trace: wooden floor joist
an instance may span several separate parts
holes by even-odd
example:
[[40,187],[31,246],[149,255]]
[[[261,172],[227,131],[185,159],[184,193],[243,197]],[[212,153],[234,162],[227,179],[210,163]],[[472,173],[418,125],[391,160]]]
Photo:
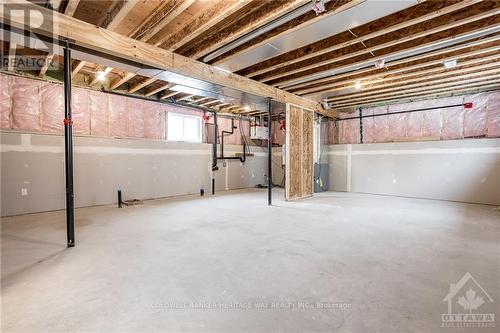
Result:
[[[369,70],[375,74],[367,75],[355,75],[358,73],[352,73],[349,77],[349,79],[343,80],[340,78],[327,84],[310,88],[296,90],[292,90],[293,93],[301,95],[324,92],[331,92],[348,87],[354,87],[356,82],[365,82],[374,83],[396,74],[408,72],[407,75],[413,75],[413,73],[420,73],[419,69],[437,65],[442,69],[442,64],[446,61],[457,60],[459,67],[474,63],[482,60],[485,53],[491,53],[500,51],[500,45],[468,52],[451,55],[445,54],[445,57],[429,61],[423,61],[411,66],[399,66],[393,69],[389,69],[396,66],[387,67],[381,71],[375,68]],[[477,58],[462,62],[460,59],[477,56]],[[490,57],[496,58],[496,54],[484,57],[484,60],[492,59]]]
[[[313,71],[315,75],[324,75],[325,77],[320,79],[308,78],[311,74],[306,74],[307,71],[293,75],[289,78],[285,78],[272,83],[275,85],[282,87],[295,86],[295,83],[304,83],[319,82],[319,80],[327,80],[337,75],[329,74],[334,70],[348,69],[357,66],[371,64],[377,61],[407,53],[420,50],[421,48],[432,47],[444,43],[448,41],[473,35],[477,33],[482,32],[487,28],[489,30],[493,30],[500,27],[500,16],[495,16],[493,24],[486,27],[480,27],[457,34],[451,30],[446,31],[443,33],[448,33],[452,31],[451,36],[435,39],[431,41],[422,43],[418,43],[410,47],[393,51],[374,57],[367,55],[366,58],[359,60],[355,59],[347,59],[334,65],[327,65],[328,69],[322,69],[317,71]],[[425,57],[427,55],[424,54],[419,56]]]
[[117,79],[110,84],[110,89],[113,90],[124,84],[134,77],[135,77],[136,74],[131,72],[122,72]]
[[[479,77],[474,78],[465,80],[448,80],[451,82],[438,83],[437,84],[438,80],[431,82],[427,85],[409,86],[407,88],[403,87],[393,90],[388,89],[383,92],[375,93],[370,96],[358,97],[353,97],[348,99],[336,100],[328,100],[335,105],[340,105],[352,103],[356,103],[379,98],[384,97],[397,96],[399,95],[404,96],[405,94],[438,89],[451,87],[459,85],[475,84],[489,80],[495,80],[500,79],[500,74],[497,69],[494,74],[488,75],[482,75]],[[438,82],[444,82],[442,80]]]
[[356,6],[366,1],[367,0],[345,0],[341,1],[330,1],[326,3],[326,12],[320,15],[318,15],[312,10],[273,29],[243,44],[227,52],[211,61],[210,62],[211,64],[216,65],[229,60],[242,53],[247,52],[272,41],[280,37],[310,25],[323,19]]
[[426,98],[424,99],[437,98],[457,94],[461,94],[479,91],[491,90],[500,88],[500,79],[487,81],[474,83],[469,83],[462,85],[458,85],[441,89],[437,89],[433,88],[423,91],[413,93],[409,92],[402,92],[399,96],[378,98],[366,101],[359,101],[351,103],[334,105],[336,110],[351,109],[354,107],[370,106],[382,103],[386,103],[411,101],[418,98]]
[[145,94],[146,97],[151,96],[159,92],[169,89],[169,87],[172,85],[168,83],[165,84],[160,86],[159,87],[148,90]]
[[[403,69],[404,68],[414,69],[438,63],[450,58],[461,58],[461,55],[466,54],[470,55],[481,54],[483,49],[474,49],[479,47],[482,48],[484,44],[492,43],[487,47],[495,47],[500,44],[495,42],[500,41],[500,34],[496,34],[488,37],[484,37],[433,51],[408,57],[399,60],[387,62],[384,66],[384,68],[379,70],[373,66],[367,68],[363,68],[358,70],[348,71],[328,77],[297,84],[286,86],[284,87],[297,94],[297,89],[301,89],[320,84],[329,84],[339,79],[356,76],[375,71],[384,72],[388,69],[393,68]],[[360,62],[355,64],[355,66],[361,66],[374,63],[370,60],[369,62]],[[347,69],[352,67],[352,65],[347,65],[339,69]],[[415,62],[411,68],[407,64]],[[433,58],[441,55],[444,57],[433,59]],[[474,53],[476,51],[479,53]]]
[[256,4],[257,8],[246,15],[233,24],[221,30],[216,31],[204,38],[203,42],[197,44],[187,52],[183,52],[183,54],[196,59],[216,50],[221,47],[254,30],[276,19],[290,11],[296,9],[310,0],[282,0],[280,1],[262,2],[262,5]]
[[[304,47],[300,50],[295,50],[279,56],[267,60],[259,64],[249,67],[248,70],[241,70],[242,74],[249,77],[254,77],[282,67],[288,66],[301,61],[305,60],[346,47],[356,44],[365,42],[370,39],[414,25],[419,23],[424,22],[480,2],[482,0],[467,0],[446,6],[446,2],[440,3],[443,7],[423,15],[408,19],[404,14],[411,16],[413,7],[409,9],[403,14],[398,13],[397,21],[388,17],[386,26],[373,29],[374,23],[369,23],[359,28],[353,30],[361,30],[367,33],[354,38],[347,33],[341,33],[327,38]],[[437,2],[426,2],[418,6],[435,6]],[[324,45],[332,45],[326,47]],[[292,58],[289,60],[285,59]]]
[[[394,85],[404,85],[413,82],[423,81],[448,76],[466,73],[499,66],[498,61],[500,58],[500,53],[498,53],[488,57],[475,59],[457,64],[457,68],[448,70],[441,64],[436,67],[429,69],[407,73],[400,75],[388,76],[375,80],[364,80],[359,82],[362,86],[362,91],[365,92],[371,90]],[[354,84],[343,86],[328,90],[329,92],[341,91],[347,89],[355,89],[356,85]],[[343,94],[339,96],[345,96]]]
[[[329,57],[325,60],[319,61],[315,61],[311,64],[307,64],[297,63],[297,68],[291,69],[282,68],[279,73],[271,75],[266,75],[258,80],[262,82],[273,82],[274,85],[282,82],[281,78],[292,76],[295,80],[309,75],[312,73],[316,74],[331,71],[334,67],[330,68],[330,65],[340,62],[343,60],[354,58],[358,56],[366,55],[384,49],[389,48],[412,41],[418,40],[413,47],[421,48],[421,43],[418,39],[428,36],[431,37],[434,35],[439,38],[438,33],[443,32],[448,33],[443,37],[449,39],[453,38],[453,28],[460,28],[474,22],[481,20],[500,14],[500,2],[498,6],[490,10],[452,22],[447,23],[432,29],[426,29],[420,32],[413,34],[404,36],[396,40],[391,40],[388,38],[387,42],[379,43],[370,47],[356,47],[360,49],[353,52],[344,53],[339,51],[337,56],[333,56],[329,54],[324,55]],[[404,45],[401,49],[407,49]],[[500,23],[500,18],[496,21]]]
[[129,93],[133,93],[151,84],[157,80],[156,78],[152,77],[153,78],[148,78],[141,81],[130,87],[128,91]]

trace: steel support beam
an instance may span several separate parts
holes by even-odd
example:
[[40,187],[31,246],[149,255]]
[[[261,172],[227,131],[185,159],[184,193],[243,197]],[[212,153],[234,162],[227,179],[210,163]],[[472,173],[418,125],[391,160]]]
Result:
[[72,126],[71,97],[71,50],[69,46],[69,42],[66,41],[66,44],[64,50],[64,93],[65,111],[64,128],[65,150],[65,167],[66,189],[66,212],[67,234],[67,247],[75,247],[74,222],[74,202],[73,179],[73,149]]

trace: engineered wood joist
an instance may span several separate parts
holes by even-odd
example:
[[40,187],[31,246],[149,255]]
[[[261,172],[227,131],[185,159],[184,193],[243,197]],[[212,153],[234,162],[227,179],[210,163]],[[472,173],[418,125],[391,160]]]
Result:
[[203,41],[197,44],[182,54],[196,59],[208,54],[246,34],[272,21],[310,1],[308,0],[283,0],[281,1],[266,1],[256,2],[248,12],[235,22],[222,29],[213,32],[204,37]]
[[[480,57],[472,60],[458,63],[455,69],[447,70],[441,63],[436,67],[424,70],[407,73],[400,75],[388,75],[378,79],[358,81],[362,86],[362,91],[365,92],[371,90],[394,85],[405,85],[409,83],[423,81],[443,77],[481,70],[499,66],[498,61],[500,57],[500,52],[487,57]],[[347,89],[355,89],[356,84],[338,86],[337,88],[329,90],[329,92],[341,91]],[[344,96],[342,94],[338,96]]]
[[162,91],[166,90],[170,88],[171,84],[167,83],[155,88],[149,89],[145,94],[147,97],[155,94]]
[[129,88],[128,92],[131,93],[133,93],[151,84],[156,81],[156,78],[153,77],[142,80],[133,86]]
[[[343,60],[336,63],[330,64],[317,69],[305,71],[282,78],[268,83],[282,87],[295,86],[296,83],[317,82],[320,80],[327,80],[327,77],[335,76],[335,74],[331,74],[333,70],[337,71],[342,69],[346,69],[361,65],[365,65],[372,64],[377,61],[426,48],[429,47],[434,47],[437,45],[476,34],[486,30],[491,31],[500,27],[500,14],[491,18],[490,24],[480,21],[474,23],[464,31],[462,27],[447,30],[437,34],[426,37],[422,40],[411,43],[411,45],[395,46],[387,48],[382,52],[378,52],[374,58],[371,54],[367,54]],[[325,77],[320,79],[316,79],[311,75],[321,75]]]
[[179,31],[177,31],[170,35],[160,39],[155,45],[165,49],[173,51],[192,40],[236,11],[247,5],[249,0],[236,1],[220,0],[212,0],[212,4],[208,10],[200,13],[187,22]]
[[426,21],[430,20],[477,3],[482,0],[467,0],[449,5],[445,2],[427,1],[402,11],[352,29],[323,39],[295,50],[286,53],[269,59],[260,63],[239,71],[240,74],[250,77],[254,77],[279,68],[283,67],[349,46],[364,42],[370,39]]
[[[393,34],[388,34],[369,44],[366,42],[362,45],[355,45],[342,49],[327,53],[310,61],[303,61],[290,66],[286,66],[257,78],[262,82],[270,82],[274,85],[281,83],[286,80],[284,78],[297,80],[312,74],[317,74],[326,72],[335,68],[341,61],[363,56],[367,58],[373,57],[373,53],[377,50],[377,55],[386,57],[388,53],[400,52],[409,48],[419,48],[422,44],[444,39],[452,39],[456,35],[464,31],[470,30],[483,27],[489,23],[488,18],[497,16],[493,23],[500,23],[500,2],[485,2],[493,8],[485,11],[481,8],[476,9],[476,11],[467,11],[452,17],[447,16],[443,17],[449,19],[445,23],[432,28],[427,27],[429,23],[425,24],[420,24],[415,33],[410,28],[406,34],[398,31]],[[469,13],[475,15],[469,16]]]
[[314,110],[328,116],[336,116],[336,112],[323,110],[318,103],[313,101],[252,80],[233,73],[228,73],[217,68],[151,45],[118,34],[61,14],[51,12],[47,9],[38,6],[27,1],[20,1],[6,0],[4,5],[0,9],[0,16],[3,20],[18,28],[29,30],[46,36],[53,37],[51,31],[41,24],[41,18],[35,18],[29,22],[25,22],[23,13],[12,12],[9,16],[3,9],[11,3],[15,3],[17,7],[21,3],[28,9],[32,9],[41,12],[43,18],[51,20],[54,25],[58,26],[59,39],[67,38],[74,44],[96,51],[164,70],[235,89],[247,93],[263,97],[269,97],[279,102],[296,104],[305,109]]
[[312,10],[273,29],[237,47],[210,61],[210,63],[216,65],[222,62],[227,61],[244,52],[247,52],[272,41],[280,37],[308,26],[320,20],[356,6],[366,1],[367,0],[340,0],[327,2],[325,6],[326,10],[323,14],[317,15]]
[[[500,43],[500,34],[496,34],[490,36],[482,37],[469,41],[422,54],[408,57],[398,60],[385,63],[384,68],[378,69],[373,66],[356,70],[344,72],[333,76],[302,83],[286,86],[289,90],[295,93],[299,93],[299,89],[309,88],[313,89],[321,85],[331,84],[340,79],[356,76],[356,81],[365,74],[370,72],[383,73],[390,69],[394,73],[403,71],[406,69],[414,69],[423,67],[434,64],[440,63],[447,59],[460,58],[463,56],[470,56],[494,50]],[[356,63],[355,66],[361,66],[369,64],[373,64],[372,60],[365,62]],[[340,69],[346,69],[352,67],[348,64]]]
[[129,37],[143,41],[147,41],[163,29],[179,15],[195,2],[195,0],[168,0],[170,1],[165,1],[158,6],[156,10],[141,23],[135,30],[130,33]]
[[[446,61],[453,60],[457,60],[459,67],[471,64],[482,59],[487,60],[491,57],[484,54],[500,51],[500,42],[499,45],[485,48],[481,48],[475,51],[455,53],[451,52],[446,54],[442,57],[436,57],[432,60],[422,59],[424,61],[418,61],[413,65],[388,66],[383,69],[370,68],[368,71],[359,71],[351,72],[348,80],[343,80],[340,77],[328,83],[308,88],[295,90],[291,89],[293,93],[301,95],[323,92],[332,92],[337,90],[355,86],[355,82],[365,82],[374,83],[389,77],[395,74],[409,72],[408,75],[415,73],[420,73],[419,69],[437,65],[439,69],[443,69],[442,64]],[[476,58],[463,62],[459,60],[462,59],[476,56]],[[364,73],[373,73],[365,76]],[[395,67],[394,70],[390,68]]]
[[452,80],[448,82],[442,83],[437,83],[437,81],[431,82],[427,85],[420,85],[416,87],[407,87],[409,88],[402,87],[396,90],[386,90],[385,92],[375,93],[370,96],[353,97],[348,99],[329,101],[336,106],[345,104],[362,102],[363,101],[371,100],[383,97],[386,98],[392,96],[403,96],[410,93],[417,93],[423,91],[430,91],[440,89],[448,88],[459,85],[461,86],[468,85],[483,83],[490,80],[496,80],[500,79],[500,73],[496,72],[496,73],[489,75],[485,75],[478,77],[470,79],[464,80]]
[[491,80],[473,83],[469,83],[461,85],[457,85],[440,89],[433,88],[417,92],[405,92],[393,97],[388,97],[374,98],[369,100],[335,105],[336,110],[348,109],[352,109],[353,107],[370,106],[382,103],[398,102],[415,100],[417,98],[436,98],[458,94],[470,93],[472,92],[479,91],[492,90],[500,88],[500,79],[494,79],[496,80]]
[[134,77],[136,76],[136,74],[131,72],[121,72],[119,75],[119,77],[113,81],[110,85],[110,89],[113,90],[124,84]]

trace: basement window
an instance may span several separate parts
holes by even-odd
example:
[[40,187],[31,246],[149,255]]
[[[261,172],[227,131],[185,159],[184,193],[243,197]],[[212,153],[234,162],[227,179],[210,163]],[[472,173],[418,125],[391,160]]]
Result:
[[167,140],[172,141],[202,142],[202,121],[201,117],[191,115],[187,115],[176,113],[168,112],[167,123]]

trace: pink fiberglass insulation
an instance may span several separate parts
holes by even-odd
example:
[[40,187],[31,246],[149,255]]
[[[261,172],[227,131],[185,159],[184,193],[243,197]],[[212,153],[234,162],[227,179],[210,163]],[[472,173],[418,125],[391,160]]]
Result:
[[113,137],[126,138],[128,135],[128,120],[127,99],[126,97],[115,95],[109,95],[109,117],[111,126],[110,127],[110,135]]
[[422,137],[423,129],[423,124],[424,120],[423,116],[424,112],[414,112],[407,114],[406,122],[406,136],[410,138],[418,138]]
[[127,103],[127,108],[129,117],[128,134],[129,137],[138,138],[144,137],[144,105],[145,101],[139,99],[133,98],[128,98]]
[[359,119],[350,119],[346,120],[340,121],[342,129],[340,133],[343,136],[339,137],[339,142],[341,143],[352,144],[356,144],[360,142],[360,141]]
[[373,109],[371,108],[367,108],[369,109],[364,109],[362,112],[364,118],[363,119],[363,142],[366,143],[370,143],[374,142],[374,117],[369,117],[373,115]]
[[46,133],[55,133],[62,134],[63,132],[65,114],[64,105],[64,93],[62,85],[49,83],[42,83],[41,88],[42,107],[41,118],[42,131]]
[[281,144],[281,145],[285,144],[285,130],[281,130],[282,122],[274,121],[273,120],[272,127],[272,142],[276,144]]
[[472,108],[464,108],[464,120],[463,124],[464,128],[463,133],[464,137],[476,137],[485,136],[487,133],[487,126],[488,122],[487,107],[488,96],[485,92],[464,97],[464,103],[472,102]]
[[159,103],[146,101],[144,104],[144,120],[145,118],[144,127],[144,133],[146,138],[155,139],[162,139],[162,113],[164,112]]
[[109,107],[108,94],[91,90],[89,93],[89,106],[91,121],[91,135],[100,136],[109,136]]
[[493,92],[488,94],[488,102],[487,106],[488,110],[488,120],[487,137],[500,137],[500,92]]
[[422,112],[422,117],[423,121],[422,128],[422,136],[428,138],[434,138],[438,140],[441,137],[442,119],[441,113],[439,109],[433,110]]
[[458,106],[460,107],[446,108],[441,109],[442,122],[442,126],[441,137],[443,140],[458,139],[463,138],[463,121],[464,115],[463,106]]
[[9,83],[10,77],[4,74],[0,74],[0,128],[6,129],[10,128],[10,118],[11,106],[10,89],[10,85]]
[[12,91],[12,127],[17,130],[34,131],[40,131],[40,101],[39,88],[42,82],[18,77],[12,77],[11,87]]
[[89,100],[89,91],[90,90],[76,87],[72,89],[72,108],[73,130],[74,134],[79,134],[90,135],[90,123]]
[[[378,116],[373,118],[373,142],[379,143],[382,142],[387,142],[391,141],[391,137],[389,133],[389,127],[388,120],[387,116]],[[377,107],[373,108],[373,115],[387,114],[387,106]]]

